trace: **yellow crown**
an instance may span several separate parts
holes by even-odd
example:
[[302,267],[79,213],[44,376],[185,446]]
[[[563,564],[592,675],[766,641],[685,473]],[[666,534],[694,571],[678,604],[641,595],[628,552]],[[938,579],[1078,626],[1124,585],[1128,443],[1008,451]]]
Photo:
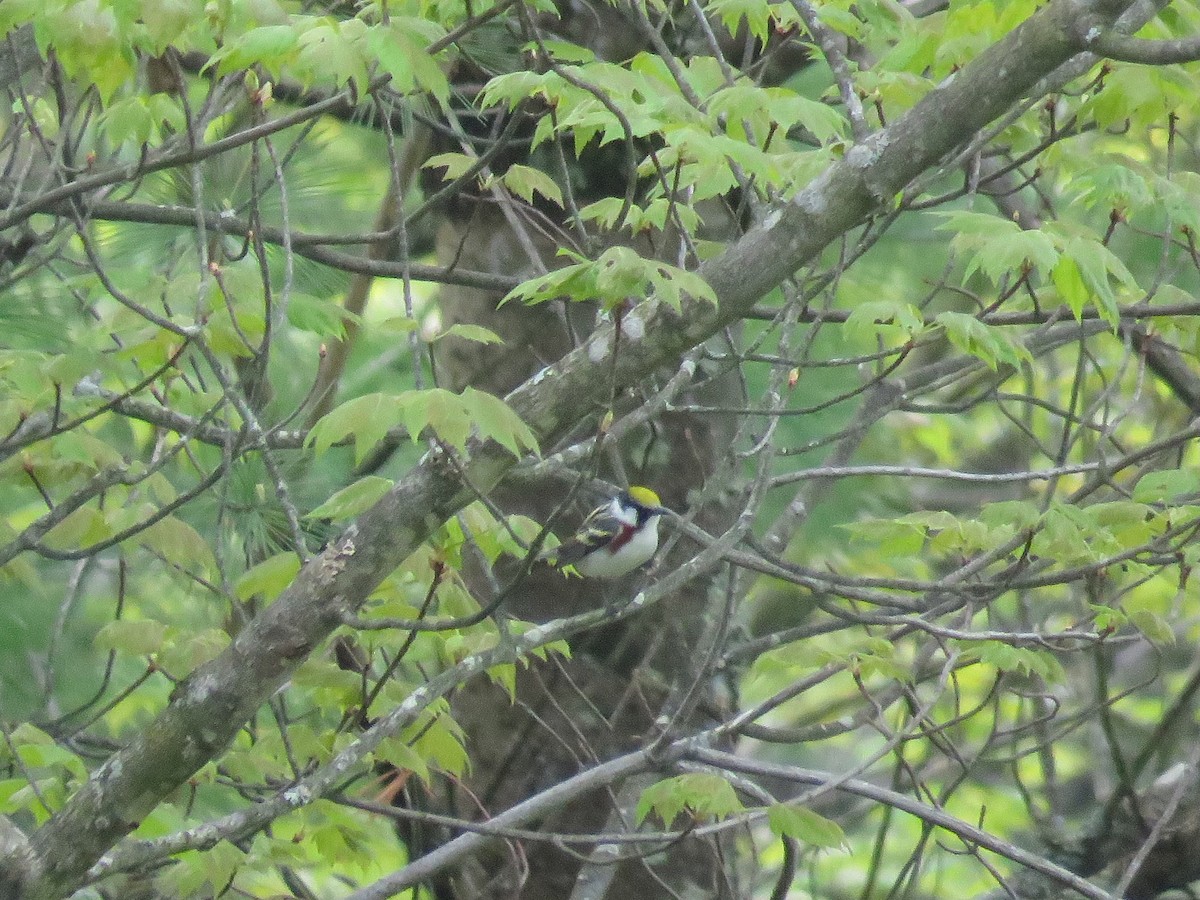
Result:
[[631,486],[628,490],[628,494],[634,501],[643,506],[652,507],[662,506],[659,496],[652,490],[643,486]]

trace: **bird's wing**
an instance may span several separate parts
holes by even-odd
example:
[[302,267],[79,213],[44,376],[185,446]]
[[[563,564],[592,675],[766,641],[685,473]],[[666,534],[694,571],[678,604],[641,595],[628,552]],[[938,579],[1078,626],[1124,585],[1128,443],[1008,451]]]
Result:
[[625,523],[613,516],[606,506],[593,511],[582,523],[576,535],[558,547],[546,552],[547,556],[553,559],[555,566],[571,565],[581,559],[594,549],[605,544],[624,527]]

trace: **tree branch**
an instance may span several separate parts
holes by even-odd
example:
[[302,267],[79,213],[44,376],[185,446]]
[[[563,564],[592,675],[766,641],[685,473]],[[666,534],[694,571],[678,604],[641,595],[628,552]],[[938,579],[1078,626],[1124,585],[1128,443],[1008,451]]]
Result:
[[[335,250],[325,245],[336,243],[363,243],[373,247],[395,241],[395,234],[390,231],[366,232],[347,240],[346,236],[315,235],[292,231],[290,235],[292,250],[298,255],[342,271],[376,277],[403,278],[406,266],[402,263]],[[85,204],[88,219],[130,222],[196,228],[198,212],[194,207],[132,203],[100,200]],[[409,262],[407,268],[409,277],[416,280],[459,285],[485,290],[508,292],[520,282],[514,277]],[[0,189],[0,205],[21,204],[21,208],[36,206],[38,211],[61,215],[78,215],[78,205],[67,198],[44,202],[36,196],[16,195]],[[228,214],[208,211],[202,213],[205,228],[216,232],[244,237],[250,230],[249,222]],[[267,243],[283,247],[285,234],[282,229],[260,225],[258,235]]]
[[1113,30],[1092,29],[1083,37],[1088,50],[1102,57],[1119,61],[1159,66],[1200,60],[1200,35],[1187,38],[1156,40],[1139,39]]

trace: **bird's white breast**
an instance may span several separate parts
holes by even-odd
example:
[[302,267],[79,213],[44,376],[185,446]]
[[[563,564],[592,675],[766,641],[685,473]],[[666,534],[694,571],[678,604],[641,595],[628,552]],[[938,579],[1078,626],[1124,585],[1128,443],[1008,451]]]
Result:
[[648,521],[645,527],[614,553],[602,549],[587,556],[575,563],[575,567],[583,577],[608,578],[620,577],[648,561],[654,554],[658,545],[658,535],[659,517],[655,516]]

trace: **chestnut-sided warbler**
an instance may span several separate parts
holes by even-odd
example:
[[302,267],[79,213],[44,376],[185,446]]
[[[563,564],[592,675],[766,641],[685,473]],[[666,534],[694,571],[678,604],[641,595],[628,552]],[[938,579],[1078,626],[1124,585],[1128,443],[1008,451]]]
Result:
[[648,561],[657,550],[659,538],[658,532],[659,518],[670,511],[660,505],[658,494],[646,487],[632,486],[589,514],[575,534],[561,545],[543,552],[540,557],[557,567],[572,566],[582,576],[592,578],[615,578],[625,575]]

